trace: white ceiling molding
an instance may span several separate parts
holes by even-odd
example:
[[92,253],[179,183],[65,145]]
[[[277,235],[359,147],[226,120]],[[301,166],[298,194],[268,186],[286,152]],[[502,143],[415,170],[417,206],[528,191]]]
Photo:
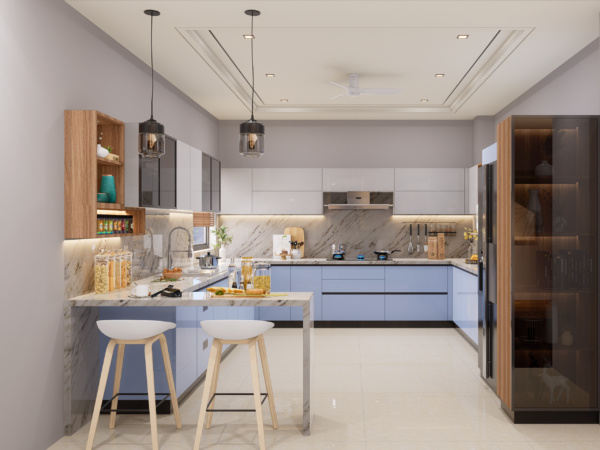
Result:
[[[507,37],[492,55],[484,53],[482,58],[483,64],[479,70],[464,86],[460,86],[452,96],[454,97],[449,106],[443,105],[420,104],[414,105],[284,105],[259,105],[255,100],[255,113],[340,113],[340,112],[353,114],[370,113],[444,113],[449,114],[456,113],[523,41],[532,32],[533,28],[501,30],[501,35],[507,33]],[[225,64],[208,45],[197,30],[193,28],[177,28],[179,32],[199,55],[211,68],[247,109],[251,109],[251,96],[238,81]]]
[[[478,72],[458,93],[450,105],[451,112],[457,112],[460,108],[479,88],[525,39],[533,31],[533,27],[528,29],[512,30],[501,45],[487,60]],[[501,34],[507,32],[502,29]]]
[[[212,50],[196,30],[194,29],[177,28],[177,30],[198,54],[212,69],[219,77],[239,99],[250,112],[251,106],[252,101],[251,97],[216,54]],[[255,111],[258,107],[255,101]]]

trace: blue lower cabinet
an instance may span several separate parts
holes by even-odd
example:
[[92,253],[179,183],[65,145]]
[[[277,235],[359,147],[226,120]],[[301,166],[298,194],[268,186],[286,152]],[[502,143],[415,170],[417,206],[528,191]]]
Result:
[[429,295],[409,294],[407,295],[385,295],[385,320],[412,321],[444,321],[448,320],[448,295]]
[[405,267],[388,267],[385,267],[385,292],[396,293],[442,293],[446,294],[448,291],[448,267],[444,266],[426,267],[427,266]]
[[327,293],[339,292],[342,293],[370,293],[379,292],[383,293],[385,290],[385,284],[384,280],[366,280],[357,279],[353,280],[322,280],[322,292]]
[[197,316],[198,316],[197,329],[197,373],[199,377],[206,371],[208,364],[209,356],[213,339],[213,338],[204,331],[201,326],[201,322],[205,320],[214,320],[214,312],[215,308],[205,306],[203,307],[198,307]]
[[375,321],[384,320],[384,307],[385,295],[369,295],[365,294],[353,295],[332,295],[322,294],[322,320],[337,321],[360,320],[366,321],[368,320]]
[[174,374],[177,396],[179,396],[196,380],[197,376],[197,307],[176,307],[176,323],[175,334],[176,338],[175,342],[176,360],[174,367]]
[[[271,292],[291,292],[291,266],[272,266],[271,271]],[[259,307],[260,311],[259,314],[260,320],[277,321],[291,321],[291,307]]]
[[[322,316],[321,284],[322,280],[322,271],[321,267],[291,267],[291,292],[314,292],[314,302],[313,306],[314,310],[314,320],[321,320]],[[299,321],[303,319],[303,307],[291,307],[291,320]]]
[[385,274],[384,267],[372,267],[324,266],[322,269],[322,280],[384,280]]

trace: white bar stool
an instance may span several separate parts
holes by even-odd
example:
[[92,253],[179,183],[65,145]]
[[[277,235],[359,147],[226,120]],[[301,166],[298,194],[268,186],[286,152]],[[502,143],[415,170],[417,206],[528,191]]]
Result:
[[[101,410],[111,402],[109,429],[113,429],[115,425],[118,400],[118,395],[147,395],[145,394],[135,394],[119,393],[125,346],[130,345],[145,345],[145,352],[146,370],[151,431],[152,445],[153,450],[158,450],[158,439],[153,361],[152,352],[152,344],[158,340],[160,343],[170,394],[158,393],[166,397],[158,404],[163,403],[170,395],[177,429],[182,428],[166,339],[163,333],[168,330],[175,328],[177,324],[161,321],[139,320],[106,320],[97,322],[98,327],[102,333],[111,338],[107,347],[99,384],[86,450],[92,450],[95,435]],[[112,399],[107,401],[103,407],[102,404],[115,345],[119,344],[118,349]]]
[[[214,410],[214,400],[216,395],[231,395],[233,394],[216,393],[217,384],[220,367],[221,353],[223,344],[249,345],[250,362],[254,393],[244,394],[237,393],[232,395],[254,395],[255,410],[244,410],[250,412],[255,411],[257,420],[260,450],[266,450],[262,410],[262,403],[268,397],[271,416],[274,430],[278,428],[274,399],[267,360],[265,343],[262,334],[274,326],[271,322],[248,320],[210,320],[200,322],[204,331],[214,338],[211,349],[208,365],[196,436],[193,449],[199,450],[206,415],[206,430],[211,428],[212,412],[225,412],[229,410]],[[260,393],[260,387],[256,347],[258,343],[267,393]],[[213,409],[207,409],[212,403]],[[261,401],[261,395],[266,396]]]

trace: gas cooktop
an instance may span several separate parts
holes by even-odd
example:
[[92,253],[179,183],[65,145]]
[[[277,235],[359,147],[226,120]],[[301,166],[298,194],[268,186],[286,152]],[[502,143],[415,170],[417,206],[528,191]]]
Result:
[[349,262],[366,262],[383,261],[390,260],[392,259],[373,258],[359,257],[361,256],[355,257],[350,257],[346,256],[342,257],[334,257],[327,258],[327,261]]

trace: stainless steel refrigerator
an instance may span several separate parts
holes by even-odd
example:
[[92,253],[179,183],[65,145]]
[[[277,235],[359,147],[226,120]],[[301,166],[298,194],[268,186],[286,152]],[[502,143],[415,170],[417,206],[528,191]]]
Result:
[[496,267],[497,245],[496,215],[497,197],[497,164],[495,160],[495,146],[494,155],[486,161],[484,149],[484,163],[478,170],[478,257],[478,295],[479,299],[478,336],[478,363],[481,375],[495,392],[497,388],[497,310],[496,288],[497,278]]

